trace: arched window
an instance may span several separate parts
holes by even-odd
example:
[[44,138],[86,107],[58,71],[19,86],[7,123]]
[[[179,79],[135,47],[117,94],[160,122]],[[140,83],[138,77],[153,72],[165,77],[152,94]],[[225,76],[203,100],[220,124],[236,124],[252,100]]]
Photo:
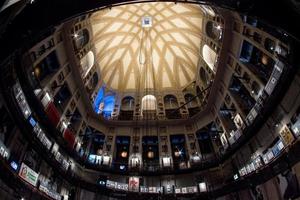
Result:
[[92,51],[90,51],[81,59],[80,64],[81,62],[81,67],[82,69],[81,74],[83,78],[86,77],[92,67],[93,67],[95,59],[94,54]]
[[134,106],[135,102],[134,98],[130,96],[127,96],[122,99],[121,104],[119,115],[119,120],[133,120]]
[[129,110],[133,110],[134,108],[134,98],[130,96],[127,96],[123,98],[121,104],[121,110],[125,110],[123,111]]
[[260,91],[260,87],[258,83],[255,81],[253,81],[251,85],[252,92],[251,90],[251,92],[256,95],[258,95]]
[[178,103],[177,98],[173,95],[166,95],[164,98],[164,104],[166,109],[174,109],[178,108]]
[[275,45],[276,46],[274,41],[268,38],[266,38],[264,44],[264,45],[266,49],[267,50],[271,53],[273,53],[275,49]]
[[147,95],[143,97],[142,100],[142,112],[145,111],[155,111],[157,108],[156,97],[152,95]]
[[204,127],[196,132],[196,134],[198,142],[200,149],[200,151],[202,155],[207,154],[209,154],[213,152],[213,148],[212,141],[211,141],[209,129],[206,128],[208,127]]
[[195,97],[195,95],[188,93],[189,94],[185,94],[184,97],[187,104],[187,107],[190,108],[197,107],[198,105],[197,101]]
[[204,68],[202,67],[201,66],[200,71],[199,75],[200,73],[200,78],[202,82],[206,84],[208,82],[207,78],[207,74]]
[[165,113],[166,117],[166,118],[171,119],[180,119],[181,117],[181,115],[179,109],[178,110],[179,105],[177,99],[174,95],[166,95],[164,98]]
[[185,93],[184,97],[187,104],[186,103],[189,112],[189,116],[191,117],[198,113],[199,111],[200,113],[200,108],[198,104],[198,102],[196,96],[190,93],[186,94]]
[[79,50],[86,45],[89,41],[89,33],[87,29],[82,29],[84,30],[81,30],[74,34],[74,38],[76,49]]
[[91,78],[92,81],[92,85],[94,89],[99,81],[98,73],[96,71],[93,75],[92,80]]
[[200,103],[201,102],[202,102],[204,97],[203,93],[198,85],[196,88],[196,93]]
[[204,45],[202,49],[202,55],[204,60],[209,67],[212,71],[215,71],[214,68],[215,63],[216,59],[216,52],[209,47],[208,45]]
[[213,39],[215,40],[216,39],[221,39],[222,33],[222,31],[221,26],[214,22],[210,21],[209,20],[206,24],[206,27],[205,28],[207,36],[208,36]]
[[96,87],[99,81],[98,73],[96,72],[94,72],[94,73],[87,86],[88,86],[87,88],[89,93],[92,93]]
[[185,135],[179,134],[177,135],[170,135],[170,140],[171,146],[172,156],[174,163],[173,163],[175,168],[185,168],[186,166],[187,153],[186,150],[186,144]]

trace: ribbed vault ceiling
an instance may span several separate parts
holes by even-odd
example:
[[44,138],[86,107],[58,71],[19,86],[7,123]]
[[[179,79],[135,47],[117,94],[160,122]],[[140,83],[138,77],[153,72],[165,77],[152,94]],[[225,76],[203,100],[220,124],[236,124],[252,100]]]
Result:
[[[191,82],[195,80],[196,69],[199,56],[203,13],[199,5],[174,3],[168,2],[155,2],[153,3],[144,3],[119,6],[97,12],[92,15],[91,21],[93,32],[93,38],[96,50],[96,58],[101,70],[101,76],[107,86],[119,91],[153,88],[159,90],[170,88],[175,89],[181,89]],[[152,27],[142,27],[142,21],[143,17],[150,17],[152,21]]]

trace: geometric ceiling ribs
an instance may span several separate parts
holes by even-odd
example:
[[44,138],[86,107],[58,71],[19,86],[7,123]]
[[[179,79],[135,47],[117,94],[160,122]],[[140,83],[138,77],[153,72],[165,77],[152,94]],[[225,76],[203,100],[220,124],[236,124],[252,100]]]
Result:
[[[200,43],[202,31],[202,26],[203,12],[199,5],[186,4],[166,2],[153,2],[118,6],[108,9],[96,12],[92,15],[91,20],[93,32],[93,40],[96,50],[96,58],[101,70],[103,80],[108,87],[120,91],[127,91],[134,90],[138,87],[145,88],[154,88],[160,90],[169,88],[176,89],[182,89],[191,82],[195,80],[195,76],[200,52]],[[152,20],[152,27],[146,28],[141,26],[143,17],[150,17]]]

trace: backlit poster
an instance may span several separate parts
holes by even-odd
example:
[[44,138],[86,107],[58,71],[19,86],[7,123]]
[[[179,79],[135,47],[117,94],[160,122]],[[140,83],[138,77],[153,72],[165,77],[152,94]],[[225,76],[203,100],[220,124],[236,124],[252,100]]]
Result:
[[240,115],[241,114],[236,114],[236,116],[234,118],[234,122],[237,128],[240,129],[244,126],[244,123]]
[[129,191],[139,192],[139,177],[130,177],[129,180]]
[[285,125],[285,127],[284,125],[280,131],[280,135],[286,145],[288,145],[292,143],[294,139],[294,137],[292,133],[289,128]]
[[20,168],[19,175],[19,176],[24,180],[34,186],[38,185],[37,184],[38,178],[38,173],[37,173],[30,168],[26,165],[23,162]]

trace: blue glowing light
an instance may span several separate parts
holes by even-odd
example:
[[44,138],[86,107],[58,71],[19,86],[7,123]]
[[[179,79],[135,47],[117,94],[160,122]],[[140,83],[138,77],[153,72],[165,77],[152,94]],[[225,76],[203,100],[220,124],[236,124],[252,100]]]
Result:
[[105,88],[103,87],[101,87],[97,94],[96,98],[95,98],[93,106],[94,106],[94,110],[97,114],[101,114],[107,119],[111,117],[111,113],[113,112],[115,101],[115,95],[110,93],[106,94],[105,93]]

